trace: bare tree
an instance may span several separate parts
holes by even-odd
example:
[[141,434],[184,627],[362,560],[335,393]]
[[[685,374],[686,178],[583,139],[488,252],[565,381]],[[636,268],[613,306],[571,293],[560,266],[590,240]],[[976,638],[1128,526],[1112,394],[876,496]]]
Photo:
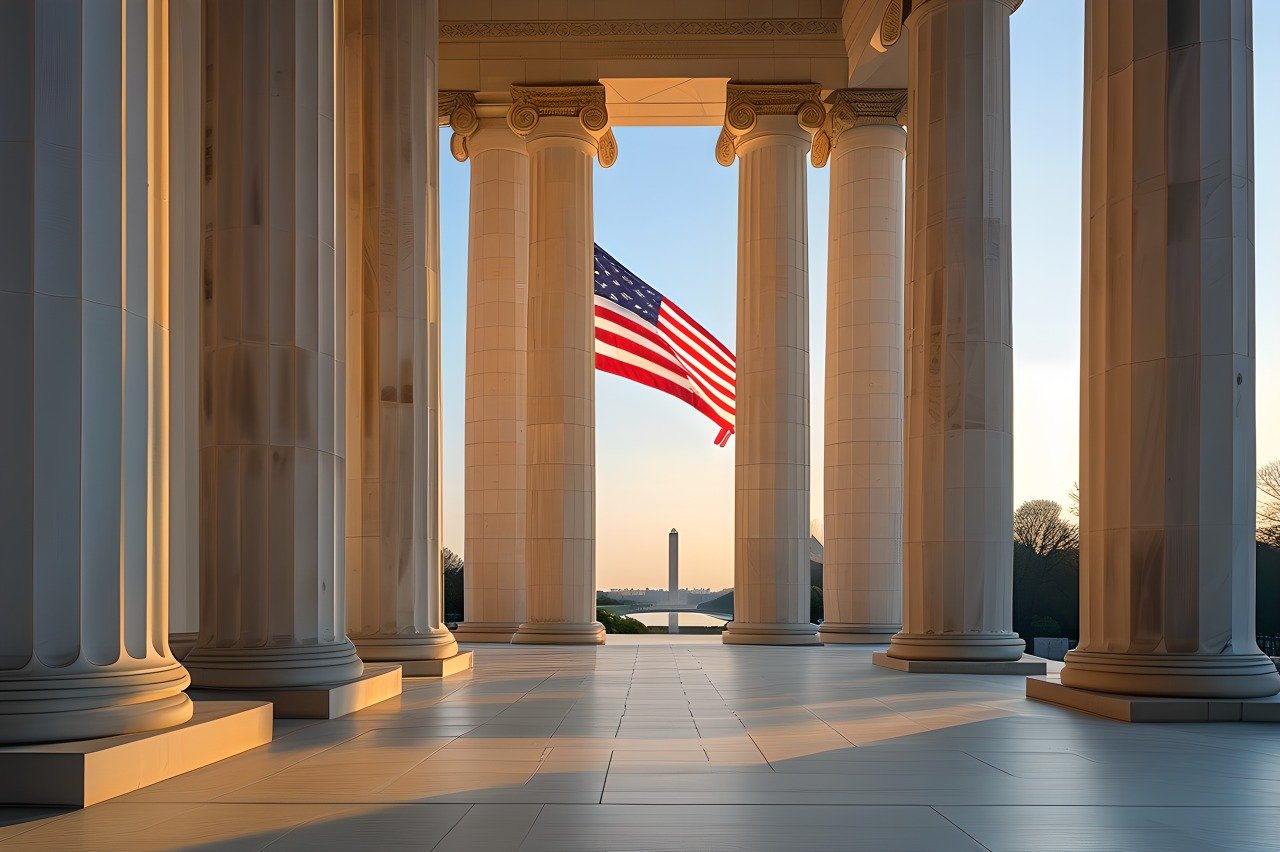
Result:
[[1068,510],[1070,514],[1078,518],[1080,515],[1080,491],[1079,482],[1074,482],[1068,494],[1069,502]]
[[1259,494],[1257,509],[1257,539],[1276,547],[1280,547],[1280,460],[1274,460],[1262,466],[1257,473],[1257,487]]
[[1028,548],[1037,555],[1046,556],[1079,547],[1079,527],[1062,516],[1062,506],[1054,500],[1039,499],[1025,502],[1018,507],[1013,516],[1014,541]]

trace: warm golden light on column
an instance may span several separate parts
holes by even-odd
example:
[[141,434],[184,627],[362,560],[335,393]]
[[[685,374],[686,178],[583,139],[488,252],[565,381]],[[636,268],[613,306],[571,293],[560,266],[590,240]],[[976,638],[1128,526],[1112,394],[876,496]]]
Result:
[[204,223],[201,394],[201,604],[199,641],[186,659],[194,681],[201,686],[239,688],[307,687],[348,681],[362,675],[362,665],[345,629],[345,419],[345,335],[339,333],[346,306],[336,256],[334,34],[333,3],[206,3],[204,28],[206,64]]
[[52,4],[0,3],[0,32],[4,33],[7,96],[0,100],[0,170],[7,192],[0,196],[0,251],[6,270],[0,277],[0,446],[0,688],[0,744],[83,739],[153,730],[183,723],[192,717],[192,704],[183,691],[190,679],[168,647],[169,391],[168,232],[164,202],[167,191],[167,5],[99,1]]
[[820,633],[823,643],[886,643],[902,626],[902,462],[904,197],[903,182],[905,90],[840,89],[830,95],[831,107],[815,155],[831,145],[825,399],[823,621]]
[[529,161],[525,141],[507,126],[507,105],[477,105],[461,93],[452,112],[455,155],[470,159],[470,206],[466,345],[465,480],[464,619],[455,634],[464,641],[508,642],[525,619],[526,451],[526,325],[529,273]]
[[455,656],[458,645],[442,621],[439,452],[440,412],[439,256],[437,203],[438,138],[435,103],[436,4],[409,0],[349,0],[344,4],[345,158],[347,173],[347,480],[347,628],[363,660],[400,663],[406,675],[435,673],[426,663]]
[[739,160],[737,360],[735,463],[735,533],[734,618],[722,635],[723,642],[735,644],[818,644],[817,627],[811,623],[809,548],[809,369],[806,158],[813,133],[826,119],[816,85],[741,86],[729,84],[725,123],[715,154],[723,166]]
[[594,294],[592,169],[595,156],[608,166],[616,156],[616,144],[609,128],[602,85],[554,87],[512,86],[511,128],[526,139],[530,162],[530,236],[527,357],[526,618],[512,640],[523,643],[604,643],[604,629],[595,619],[595,419]]
[[1256,355],[1253,206],[1254,194],[1251,10],[1248,3],[1112,2],[1086,4],[1084,218],[1081,357],[1081,638],[1061,674],[1062,685],[1103,692],[1190,698],[1242,698],[1275,695],[1280,689],[1280,674],[1255,641],[1255,529]]
[[905,321],[904,594],[902,630],[893,637],[888,656],[895,659],[987,662],[1018,661],[1025,644],[1012,630],[1013,464],[1009,82],[1009,17],[1016,0],[922,0],[913,5],[908,20],[907,248]]

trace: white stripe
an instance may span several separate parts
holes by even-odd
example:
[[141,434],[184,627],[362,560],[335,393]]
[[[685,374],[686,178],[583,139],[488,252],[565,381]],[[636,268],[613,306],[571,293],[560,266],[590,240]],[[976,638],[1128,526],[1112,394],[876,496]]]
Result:
[[646,359],[642,356],[603,342],[596,341],[596,354],[606,356],[669,380],[674,383],[697,394],[697,389],[687,376],[677,374],[660,365]]
[[680,315],[680,310],[673,303],[669,306],[665,302],[660,307],[660,315],[662,307],[667,307],[666,313],[670,319],[676,323],[689,335],[697,339],[698,343],[705,348],[715,353],[715,360],[723,365],[726,360],[729,366],[736,365],[736,358],[731,354],[726,354],[722,346],[708,336],[699,331],[687,320]]
[[640,334],[620,324],[613,322],[610,318],[597,317],[596,328],[623,337],[636,345],[661,356],[667,360],[680,364],[681,360],[669,349],[661,346]]
[[660,330],[672,349],[677,354],[682,365],[689,371],[695,374],[707,385],[708,389],[730,403],[734,400],[735,394],[731,386],[727,386],[725,380],[719,376],[709,372],[705,367],[696,360],[696,356],[687,347],[681,346],[678,340],[669,336],[664,328]]

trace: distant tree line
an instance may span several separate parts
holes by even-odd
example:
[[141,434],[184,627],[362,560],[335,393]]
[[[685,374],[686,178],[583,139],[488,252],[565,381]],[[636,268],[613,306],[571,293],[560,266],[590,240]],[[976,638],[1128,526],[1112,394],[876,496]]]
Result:
[[[1079,595],[1080,543],[1078,486],[1072,486],[1067,509],[1053,500],[1041,499],[1024,502],[1014,512],[1013,629],[1024,638],[1063,637],[1074,639],[1079,637]],[[1257,476],[1259,496],[1257,511],[1257,632],[1261,635],[1280,636],[1280,459],[1260,467]],[[463,559],[446,547],[443,552],[446,621],[455,622],[463,619]],[[823,620],[822,563],[810,562],[810,618],[815,624]],[[601,610],[596,615],[609,632],[646,632],[638,620]],[[733,591],[698,605],[699,611],[733,613]],[[625,603],[601,592],[597,594],[597,606],[610,606]]]

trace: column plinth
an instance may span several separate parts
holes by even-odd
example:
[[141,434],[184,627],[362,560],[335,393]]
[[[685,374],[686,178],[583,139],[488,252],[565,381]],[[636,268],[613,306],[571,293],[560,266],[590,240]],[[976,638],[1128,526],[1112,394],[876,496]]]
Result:
[[[1074,689],[1134,696],[1231,700],[1270,696],[1280,691],[1280,674],[1255,643],[1256,355],[1255,347],[1251,26],[1249,5],[1115,2],[1086,5],[1081,414],[1081,632],[1079,647],[1067,654],[1060,684]],[[1148,33],[1151,43],[1137,46],[1130,35]]]
[[829,96],[831,107],[813,152],[816,161],[829,149],[831,174],[825,393],[823,624],[819,635],[824,643],[886,644],[902,625],[902,482],[903,278],[904,226],[902,171],[906,140],[900,123],[906,100],[906,91],[841,89]]
[[525,619],[526,451],[526,349],[529,271],[529,160],[524,139],[513,132],[507,124],[508,106],[483,104],[461,110],[462,121],[454,120],[455,136],[454,153],[469,158],[471,170],[466,347],[465,472],[465,510],[466,514],[464,620],[456,629],[458,640],[470,642],[509,642]]
[[809,423],[807,207],[806,161],[812,134],[826,119],[816,85],[740,86],[728,85],[725,125],[717,145],[717,160],[726,166],[739,159],[737,362],[737,396],[735,454],[735,617],[721,636],[726,644],[818,645],[817,627],[810,620]]
[[[1010,239],[1009,25],[1012,0],[929,0],[913,7],[909,18],[907,130],[904,458],[903,629],[892,639],[887,656],[905,661],[1008,662],[1020,660],[1025,644],[1012,630],[1013,494],[1013,440]],[[976,81],[971,85],[937,85],[942,79]]]
[[78,740],[158,730],[190,721],[193,705],[183,691],[190,678],[168,648],[169,270],[165,262],[167,36],[165,17],[147,3],[71,2],[56,5],[0,4],[10,94],[0,106],[0,167],[7,189],[0,197],[0,250],[7,270],[0,278],[0,433],[4,443],[0,467],[0,745]]
[[204,249],[201,360],[200,636],[186,660],[196,686],[240,690],[321,687],[360,678],[364,667],[345,631],[344,335],[338,332],[346,308],[335,251],[335,108],[332,4],[313,6],[278,4],[206,4],[204,26],[208,100],[205,107]]
[[527,591],[525,620],[511,639],[517,643],[603,644],[604,628],[595,620],[594,249],[592,185],[593,157],[607,167],[616,156],[616,144],[609,128],[603,85],[552,87],[512,86],[513,104],[508,117],[511,129],[525,138],[529,157],[530,233],[527,326],[526,539]]

